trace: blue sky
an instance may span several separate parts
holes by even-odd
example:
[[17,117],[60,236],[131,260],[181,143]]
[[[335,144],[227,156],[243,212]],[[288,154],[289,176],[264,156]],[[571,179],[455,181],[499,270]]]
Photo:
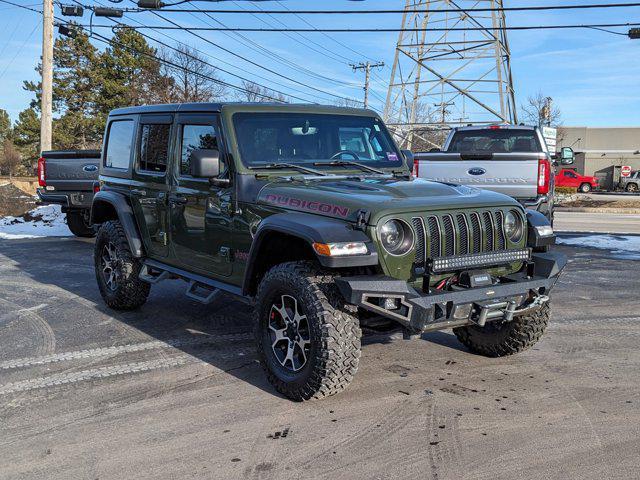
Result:
[[[513,72],[518,106],[538,90],[551,97],[561,110],[563,125],[612,126],[640,126],[640,41],[593,30],[567,30],[545,31],[509,31]],[[347,63],[370,57],[392,64],[397,33],[333,34],[310,33],[285,35],[281,33],[244,33],[245,37],[291,63],[282,63],[266,56],[255,47],[231,33],[215,32],[199,32],[203,37],[305,84],[296,85],[241,61],[231,55],[184,32],[145,32],[169,43],[175,43],[162,33],[191,45],[209,56],[206,60],[264,84],[281,83],[277,88],[317,101],[327,101],[328,96],[308,89],[312,86],[335,94],[360,98],[362,74],[352,72]],[[37,14],[0,3],[0,105],[15,119],[19,111],[27,107],[30,95],[22,89],[22,80],[35,80],[41,45],[41,17]],[[640,7],[620,9],[525,12],[508,13],[508,25],[640,22]],[[357,2],[342,0],[325,0],[321,4],[300,0],[283,0],[256,4],[261,8],[328,9],[402,8],[404,1],[368,0]],[[305,16],[315,27],[400,27],[401,14],[389,15]],[[373,85],[372,107],[381,112],[391,69],[386,68],[376,72]],[[230,26],[268,26],[250,15],[226,14],[213,17]],[[184,25],[204,26],[215,21],[200,14],[166,13],[167,17]],[[588,4],[587,0],[523,0],[510,2],[505,0],[505,6],[570,4]],[[167,24],[150,13],[128,15],[123,21],[135,25],[135,20],[150,25]],[[200,8],[239,8],[233,1],[221,3],[197,3]],[[278,16],[279,20],[293,26],[307,27],[300,19],[291,16]],[[42,8],[30,0],[13,0],[20,4]],[[91,4],[109,4],[107,0],[84,0]],[[244,8],[258,8],[243,0],[237,4]],[[239,84],[237,79],[221,74],[223,79]],[[277,19],[260,17],[277,27]],[[134,7],[130,0],[125,0],[118,5]],[[96,23],[109,24],[107,19],[97,19]],[[310,72],[336,81],[311,76]],[[101,28],[100,33],[109,35],[109,30]],[[84,23],[89,23],[85,12]]]

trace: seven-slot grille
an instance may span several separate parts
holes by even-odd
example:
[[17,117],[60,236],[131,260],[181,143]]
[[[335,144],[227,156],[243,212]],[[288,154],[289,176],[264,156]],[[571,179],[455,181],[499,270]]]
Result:
[[458,213],[454,215],[427,215],[423,217],[413,217],[412,223],[416,236],[415,246],[416,250],[416,265],[422,265],[429,258],[436,258],[506,250],[507,246],[506,237],[504,230],[504,211],[484,211],[479,212]]

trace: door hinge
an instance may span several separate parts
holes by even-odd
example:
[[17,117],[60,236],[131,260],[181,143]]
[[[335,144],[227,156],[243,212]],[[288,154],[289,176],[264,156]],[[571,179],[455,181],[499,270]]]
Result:
[[355,228],[363,231],[365,230],[368,223],[371,215],[369,211],[363,210],[359,210],[357,213],[356,224]]

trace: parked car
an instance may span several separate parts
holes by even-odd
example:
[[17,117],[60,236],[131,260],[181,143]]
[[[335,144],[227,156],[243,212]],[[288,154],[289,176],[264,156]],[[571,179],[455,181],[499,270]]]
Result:
[[122,108],[109,113],[100,170],[101,189],[94,197],[91,218],[99,227],[94,250],[95,273],[101,295],[109,307],[122,310],[140,308],[146,301],[153,283],[178,278],[188,281],[187,296],[208,304],[222,291],[255,305],[255,338],[260,361],[270,382],[282,394],[299,401],[336,394],[350,383],[360,363],[361,327],[376,314],[398,323],[409,338],[427,331],[453,328],[457,338],[473,352],[493,357],[514,354],[536,344],[547,325],[550,312],[549,294],[567,260],[561,253],[546,251],[556,238],[544,215],[524,208],[509,196],[462,186],[431,182],[411,177],[411,163],[397,147],[379,116],[371,110],[305,105],[225,104],[206,103]]
[[559,170],[556,174],[556,186],[561,187],[566,187],[575,188],[582,193],[589,193],[590,191],[598,189],[599,186],[597,177],[591,176],[586,176],[578,174],[575,170],[565,168]]
[[44,151],[38,161],[37,172],[39,187],[37,193],[41,204],[59,204],[66,215],[67,226],[74,235],[81,237],[95,237],[95,231],[90,222],[90,210],[94,194],[94,188],[98,180],[98,168],[101,152],[97,150],[61,150],[59,151]]
[[[472,126],[453,128],[445,142],[442,150],[415,154],[415,175],[425,179],[456,184],[471,185],[509,195],[519,201],[524,207],[540,211],[552,222],[554,209],[553,196],[554,189],[553,154],[549,152],[539,127],[532,126],[493,125],[489,126]],[[561,162],[564,166],[573,163],[573,151],[569,148],[562,148]]]
[[619,188],[625,191],[630,192],[637,193],[640,189],[640,170],[631,173],[630,177],[621,177],[619,183]]

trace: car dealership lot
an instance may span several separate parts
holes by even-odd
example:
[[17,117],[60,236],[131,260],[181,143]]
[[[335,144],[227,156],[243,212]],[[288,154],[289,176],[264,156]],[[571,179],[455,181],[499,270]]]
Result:
[[369,334],[365,337],[360,370],[352,385],[342,394],[322,401],[298,404],[281,397],[270,387],[255,360],[250,332],[250,308],[223,296],[207,307],[182,297],[183,283],[169,281],[154,287],[148,303],[138,312],[117,313],[104,308],[93,277],[92,242],[69,237],[0,241],[0,478],[462,478],[635,478],[640,464],[639,353],[640,321],[635,294],[640,288],[640,278],[629,273],[630,261],[604,251],[560,247],[571,259],[554,295],[554,314],[545,338],[530,351],[510,358],[490,359],[467,353],[449,332],[427,333],[422,340],[404,342],[398,334]]

